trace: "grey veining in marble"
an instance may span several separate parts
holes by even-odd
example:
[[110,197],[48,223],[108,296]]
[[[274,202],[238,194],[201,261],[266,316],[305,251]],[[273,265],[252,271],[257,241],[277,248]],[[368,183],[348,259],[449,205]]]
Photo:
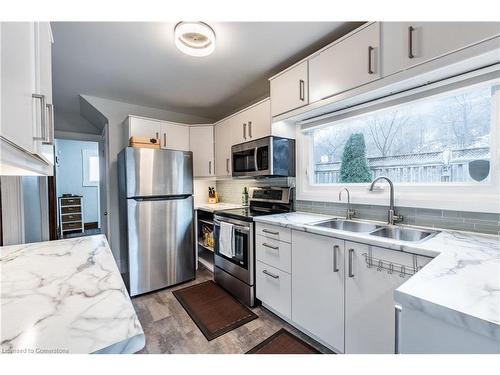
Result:
[[481,334],[500,340],[500,236],[444,230],[426,241],[414,243],[394,240],[357,233],[312,226],[309,224],[334,217],[300,212],[257,217],[255,221],[333,237],[435,258],[395,291],[395,298],[397,302],[409,305],[425,313]]
[[141,349],[145,342],[143,331],[104,235],[98,235],[78,238],[10,246],[0,248],[1,286],[1,349],[3,353],[30,353],[45,352],[68,353],[132,353]]

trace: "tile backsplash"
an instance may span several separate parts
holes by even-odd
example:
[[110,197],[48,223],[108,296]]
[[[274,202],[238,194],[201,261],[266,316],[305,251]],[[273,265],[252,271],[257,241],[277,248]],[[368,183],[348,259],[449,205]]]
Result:
[[[403,223],[405,224],[438,228],[444,229],[461,230],[491,234],[500,235],[500,214],[444,210],[434,209],[402,207],[397,206],[396,210],[398,214],[403,215]],[[223,202],[236,203],[241,203],[241,195],[244,187],[261,186],[295,186],[295,178],[270,178],[266,179],[250,179],[218,180],[215,185]],[[297,200],[295,206],[296,211],[319,213],[336,216],[345,216],[346,204],[344,203]],[[387,217],[387,206],[353,204],[353,208],[356,212],[356,217],[371,220],[385,221]]]
[[[461,230],[500,235],[500,214],[456,211],[433,209],[402,207],[397,206],[396,211],[399,215],[403,215],[403,224],[431,227],[444,229]],[[319,213],[337,216],[344,216],[346,211],[347,205],[344,203],[310,201],[298,200],[296,203],[296,210],[301,211]],[[387,220],[387,206],[370,205],[352,204],[352,208],[356,211],[356,217],[364,219],[383,221]]]
[[222,202],[233,203],[237,204],[241,203],[243,188],[248,187],[280,186],[288,186],[295,187],[295,178],[274,178],[252,179],[236,179],[218,180],[216,184],[216,189],[218,192]]

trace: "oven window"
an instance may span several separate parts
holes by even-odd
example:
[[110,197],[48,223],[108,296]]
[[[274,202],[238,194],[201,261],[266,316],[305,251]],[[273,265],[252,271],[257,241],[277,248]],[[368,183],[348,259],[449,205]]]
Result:
[[234,228],[234,249],[235,255],[231,258],[227,257],[219,252],[218,244],[219,242],[220,226],[216,225],[214,229],[215,239],[216,237],[215,246],[215,252],[218,256],[222,257],[243,268],[248,269],[248,265],[249,243],[250,241],[249,236],[249,232],[238,230],[238,228]]
[[264,170],[268,170],[269,168],[269,146],[262,146],[264,147],[259,147],[257,150],[257,170],[261,171]]
[[255,160],[254,149],[249,149],[251,150],[247,150],[233,153],[233,170],[236,172],[250,172],[256,170],[255,165]]

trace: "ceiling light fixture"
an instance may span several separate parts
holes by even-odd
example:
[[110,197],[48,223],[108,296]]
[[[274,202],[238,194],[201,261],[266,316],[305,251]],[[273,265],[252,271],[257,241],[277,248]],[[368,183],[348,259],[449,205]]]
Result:
[[200,57],[210,55],[215,49],[215,39],[216,39],[214,30],[208,25],[202,22],[179,22],[174,29],[175,44],[178,49],[187,55]]

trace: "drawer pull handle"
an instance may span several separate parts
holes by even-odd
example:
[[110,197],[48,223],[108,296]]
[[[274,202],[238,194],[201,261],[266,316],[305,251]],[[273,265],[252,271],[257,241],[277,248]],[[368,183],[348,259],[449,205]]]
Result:
[[267,229],[263,229],[262,232],[274,235],[277,235],[275,236],[279,235],[279,232],[271,231]]
[[274,274],[269,272],[270,271],[264,270],[262,272],[267,275],[275,279],[279,279],[279,275]]
[[267,244],[268,243],[263,243],[262,246],[275,250],[279,250],[279,246],[275,246]]

